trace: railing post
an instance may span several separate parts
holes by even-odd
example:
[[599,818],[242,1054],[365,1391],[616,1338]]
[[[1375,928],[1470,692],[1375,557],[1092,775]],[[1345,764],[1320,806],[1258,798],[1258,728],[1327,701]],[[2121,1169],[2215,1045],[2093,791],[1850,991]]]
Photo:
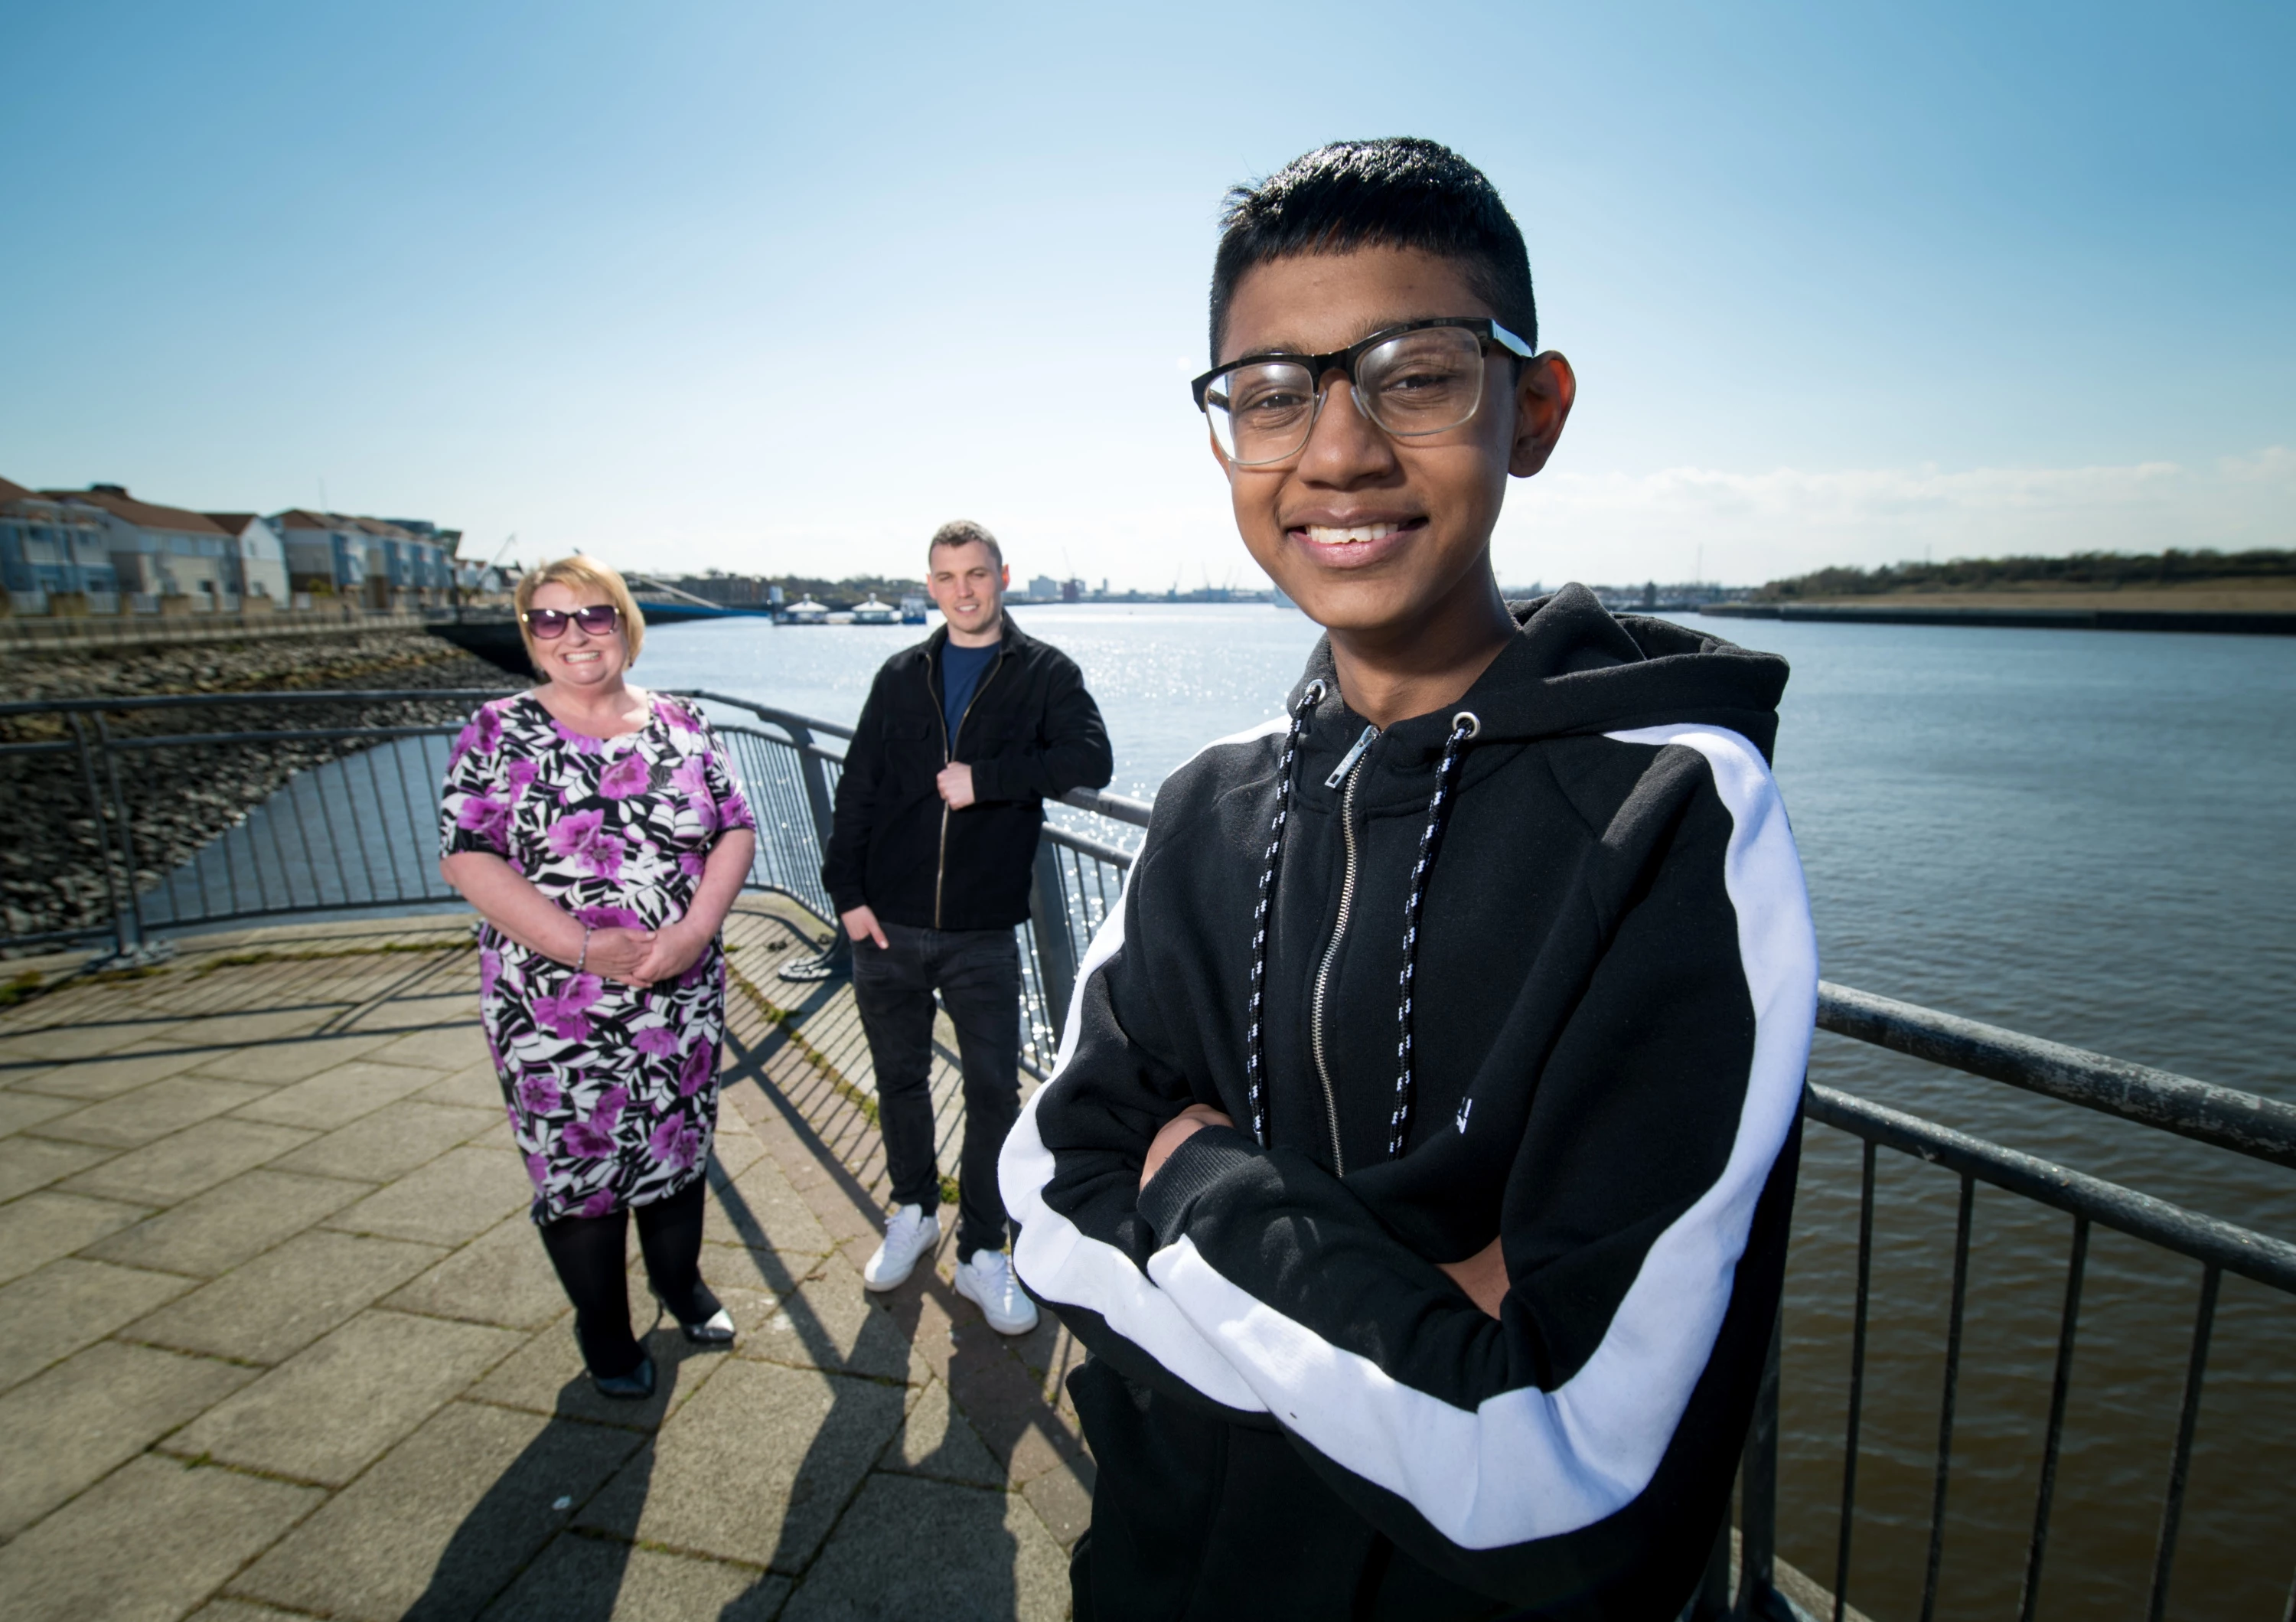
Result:
[[1068,906],[1062,882],[1057,848],[1040,835],[1033,863],[1030,898],[1031,926],[1034,932],[1046,1015],[1057,1036],[1069,1011],[1074,987],[1078,959]]
[[[816,751],[812,730],[793,720],[780,721],[791,736],[800,773],[816,839],[816,855],[824,858],[833,826],[834,807],[824,763]],[[851,973],[852,945],[840,920],[832,918],[833,934],[830,943],[814,959],[785,964],[779,971],[779,979],[794,982],[813,981],[845,977]]]
[[[135,946],[131,912],[123,903],[114,870],[110,810],[100,786],[86,726],[78,714],[68,717],[78,750],[95,832],[118,954],[124,958]],[[130,895],[133,890],[133,870],[130,866],[127,880]]]
[[1774,1592],[1783,1302],[1773,1327],[1742,1461],[1740,1523],[1740,1583],[1733,1615],[1753,1621],[1790,1617],[1791,1613]]
[[136,854],[132,828],[131,811],[119,776],[117,759],[110,747],[109,727],[100,710],[94,717],[98,750],[102,755],[118,826],[119,848],[123,861],[126,905],[117,917],[116,930],[120,941],[119,952],[124,956],[143,951],[146,944],[140,896],[136,885]]

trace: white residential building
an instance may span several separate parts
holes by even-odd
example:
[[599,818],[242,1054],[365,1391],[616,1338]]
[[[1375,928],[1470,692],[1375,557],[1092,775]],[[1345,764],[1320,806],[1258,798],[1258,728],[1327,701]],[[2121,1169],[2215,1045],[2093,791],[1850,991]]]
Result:
[[237,588],[244,603],[256,599],[266,599],[275,609],[289,606],[291,593],[283,541],[266,519],[252,513],[208,513],[207,517],[227,534],[232,543]]

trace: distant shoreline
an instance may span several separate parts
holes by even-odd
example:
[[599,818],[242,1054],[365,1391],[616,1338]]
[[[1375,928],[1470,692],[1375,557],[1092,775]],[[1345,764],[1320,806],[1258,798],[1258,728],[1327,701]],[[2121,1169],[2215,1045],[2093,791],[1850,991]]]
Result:
[[1901,594],[1824,601],[1748,602],[1708,604],[1698,611],[1710,617],[1860,624],[1898,624],[2277,635],[2296,635],[2296,591],[2179,592],[2171,590],[2092,593],[2032,592]]

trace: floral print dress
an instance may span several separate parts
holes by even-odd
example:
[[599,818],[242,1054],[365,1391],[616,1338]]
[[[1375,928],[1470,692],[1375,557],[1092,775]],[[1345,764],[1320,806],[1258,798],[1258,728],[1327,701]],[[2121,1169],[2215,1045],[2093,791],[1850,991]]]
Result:
[[[704,1174],[715,1126],[725,1003],[724,954],[718,940],[677,979],[642,988],[579,972],[480,925],[480,1014],[516,1137],[535,1187],[534,1220],[603,1216],[676,1194]],[[530,692],[481,707],[453,743],[441,806],[442,851],[499,855],[550,899],[591,927],[659,928],[682,918],[698,889],[709,853],[724,830],[756,826],[721,743],[699,712],[679,700],[652,695],[649,722],[636,733],[599,740],[563,727]]]

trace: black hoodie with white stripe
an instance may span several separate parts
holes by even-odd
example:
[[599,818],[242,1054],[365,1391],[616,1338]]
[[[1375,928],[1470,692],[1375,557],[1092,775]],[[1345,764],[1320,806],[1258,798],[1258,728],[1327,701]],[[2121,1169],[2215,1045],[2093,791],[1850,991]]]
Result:
[[[1210,745],[1166,782],[1121,905],[1091,946],[1064,1029],[1061,1061],[1007,1142],[1000,1167],[1020,1274],[1109,1369],[1132,1383],[1141,1412],[1271,1431],[1357,1520],[1366,1572],[1388,1550],[1501,1607],[1559,1617],[1653,1617],[1680,1608],[1720,1524],[1778,1301],[1814,1007],[1816,950],[1792,834],[1767,762],[1786,669],[1775,658],[1655,619],[1612,617],[1578,586],[1516,609],[1521,632],[1454,709],[1373,732],[1344,706],[1320,645],[1289,706],[1296,717]],[[1356,1615],[1437,1614],[1376,1598],[1376,1574],[1331,1572],[1354,1545],[1306,1504],[1206,1501],[1203,1515],[1259,1517],[1251,1569],[1209,1524],[1166,1597],[1142,1600],[1136,1614],[1230,1615],[1224,1595],[1348,1593]],[[1398,1100],[1406,906],[1447,740],[1457,756],[1423,896],[1409,976],[1411,1083],[1399,1154],[1390,1153]],[[1277,844],[1259,1035],[1264,1138],[1254,1135],[1250,1048],[1256,894]],[[1510,1290],[1495,1321],[1435,1265],[1503,1241]],[[1137,1173],[1157,1128],[1192,1101],[1215,1105],[1239,1124],[1197,1132],[1144,1192]],[[1103,1495],[1124,1501],[1128,1471],[1171,1474],[1172,1460],[1115,1457],[1095,1437]],[[1316,1567],[1271,1587],[1268,1562]]]

